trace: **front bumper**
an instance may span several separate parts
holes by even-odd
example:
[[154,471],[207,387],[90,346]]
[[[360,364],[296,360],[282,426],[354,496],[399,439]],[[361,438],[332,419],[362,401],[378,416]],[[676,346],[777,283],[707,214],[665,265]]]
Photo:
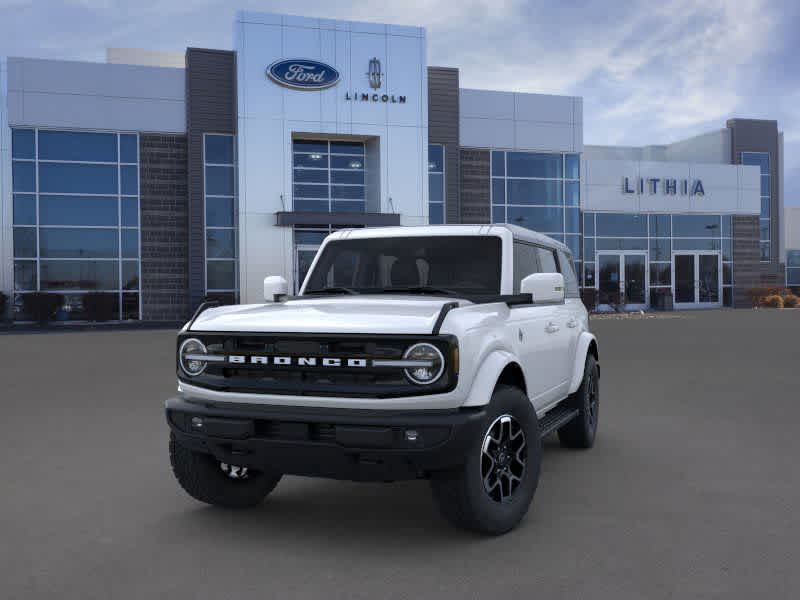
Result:
[[211,454],[221,462],[287,474],[365,481],[388,481],[426,477],[430,472],[449,469],[463,464],[469,449],[482,434],[485,412],[482,408],[442,410],[389,411],[236,405],[220,405],[191,402],[181,398],[171,398],[166,403],[167,422],[178,442],[191,450]]

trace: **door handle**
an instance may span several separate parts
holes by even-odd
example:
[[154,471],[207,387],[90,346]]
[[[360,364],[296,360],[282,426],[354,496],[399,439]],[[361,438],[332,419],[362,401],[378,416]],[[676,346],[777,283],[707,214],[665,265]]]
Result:
[[552,321],[547,324],[545,331],[548,333],[554,333],[558,331],[559,331],[559,327],[553,322]]
[[578,323],[577,319],[573,317],[571,317],[566,323],[569,328],[573,328],[577,327]]

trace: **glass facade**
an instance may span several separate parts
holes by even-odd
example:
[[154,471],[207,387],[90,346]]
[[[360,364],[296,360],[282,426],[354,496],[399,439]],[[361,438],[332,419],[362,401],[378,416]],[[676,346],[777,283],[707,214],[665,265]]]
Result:
[[770,166],[770,157],[769,153],[763,152],[741,152],[741,164],[746,165],[759,166],[761,174],[761,200],[760,229],[760,258],[762,262],[769,262],[771,259],[771,244],[770,227],[771,209],[770,205],[771,195]]
[[238,252],[237,233],[238,223],[237,214],[236,149],[235,136],[224,134],[204,134],[205,217],[206,267],[206,294],[232,304],[238,300]]
[[581,224],[580,211],[580,158],[579,154],[525,152],[493,150],[491,154],[491,188],[492,222],[515,224],[535,230],[565,243],[571,248],[578,273],[581,269],[582,254],[580,231]]
[[14,318],[25,320],[25,293],[41,291],[56,293],[63,299],[55,320],[84,320],[92,317],[87,311],[87,300],[94,303],[100,294],[113,319],[131,320],[140,319],[140,243],[138,135],[129,133],[12,129],[13,244],[14,266]]
[[655,296],[669,292],[673,284],[673,252],[708,251],[719,255],[722,270],[723,304],[729,306],[732,300],[733,266],[731,231],[733,218],[729,215],[602,213],[586,212],[583,216],[583,254],[584,264],[582,286],[590,288],[596,287],[597,265],[596,255],[600,252],[639,251],[646,252],[649,257],[649,277],[650,303],[654,305]]
[[306,140],[294,139],[293,144],[293,210],[299,211],[346,212],[365,212],[365,146],[363,142],[315,140]]
[[800,250],[787,250],[786,273],[786,278],[787,286],[796,288],[800,286]]
[[299,292],[306,275],[319,248],[326,236],[335,231],[342,228],[352,228],[352,226],[295,226],[294,231],[294,277],[295,293]]
[[445,150],[443,144],[429,144],[428,148],[429,196],[429,224],[443,224],[445,220],[444,210],[445,194],[444,155]]

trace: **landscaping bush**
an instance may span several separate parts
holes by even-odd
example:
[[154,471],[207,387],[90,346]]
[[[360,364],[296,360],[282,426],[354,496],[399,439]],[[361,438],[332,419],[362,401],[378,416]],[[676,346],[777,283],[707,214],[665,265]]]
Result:
[[117,294],[97,292],[89,292],[83,295],[83,305],[85,318],[90,321],[106,321],[118,319],[119,311],[119,299]]
[[785,308],[793,308],[797,307],[800,302],[800,298],[792,293],[783,296],[783,304]]
[[769,295],[764,298],[762,304],[764,306],[774,308],[784,308],[784,300],[782,296],[775,294],[772,295]]
[[43,325],[53,319],[57,311],[64,301],[63,295],[50,293],[43,292],[36,292],[23,295],[23,311],[29,318]]

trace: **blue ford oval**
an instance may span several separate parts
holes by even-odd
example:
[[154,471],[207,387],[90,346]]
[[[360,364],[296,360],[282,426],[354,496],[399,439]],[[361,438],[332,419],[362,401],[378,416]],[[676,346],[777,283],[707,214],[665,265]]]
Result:
[[313,90],[324,89],[335,85],[340,80],[340,74],[334,67],[318,61],[306,59],[287,59],[274,62],[267,68],[267,74],[272,80],[281,85],[296,89]]

